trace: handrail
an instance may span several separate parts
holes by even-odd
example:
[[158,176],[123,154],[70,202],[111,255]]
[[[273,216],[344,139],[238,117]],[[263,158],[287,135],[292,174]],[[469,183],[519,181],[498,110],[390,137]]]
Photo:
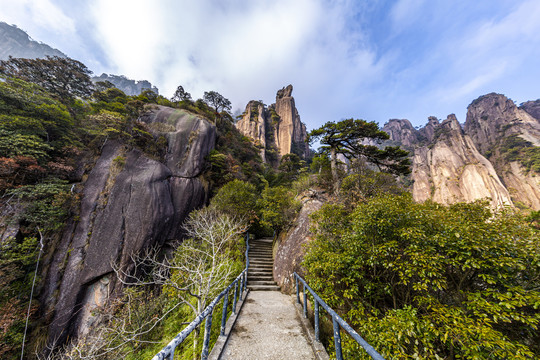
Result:
[[[224,335],[226,320],[227,322],[227,312],[229,292],[234,285],[234,298],[232,306],[232,312],[236,315],[236,304],[238,300],[242,300],[242,293],[247,289],[247,273],[249,265],[249,233],[246,234],[246,267],[235,280],[214,299],[199,315],[157,354],[151,360],[173,360],[176,347],[180,345],[191,333],[195,329],[200,325],[206,317],[203,347],[201,355],[201,360],[207,360],[209,353],[210,334],[212,323],[212,316],[214,308],[222,298],[224,299],[221,323],[220,335]],[[240,290],[238,294],[238,287]]]
[[307,285],[306,281],[295,272],[293,274],[295,278],[297,303],[300,304],[299,287],[299,279],[303,284],[303,316],[307,319],[307,297],[306,288],[312,295],[314,300],[315,330],[315,340],[320,342],[319,307],[320,304],[332,318],[333,324],[333,331],[336,356],[336,360],[343,360],[340,330],[340,326],[360,345],[361,345],[368,354],[375,360],[384,360],[384,358],[368,343],[344,320],[318,296],[312,288]]

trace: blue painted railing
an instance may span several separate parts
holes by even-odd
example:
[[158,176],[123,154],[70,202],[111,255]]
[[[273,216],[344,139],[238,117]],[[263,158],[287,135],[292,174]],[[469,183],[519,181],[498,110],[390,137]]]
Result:
[[173,360],[176,347],[180,345],[202,322],[205,318],[205,329],[202,352],[201,353],[201,360],[207,360],[209,353],[210,333],[211,331],[213,311],[216,305],[223,299],[223,308],[221,322],[220,334],[224,335],[225,328],[227,317],[228,300],[230,291],[234,286],[234,299],[232,305],[232,312],[236,315],[236,305],[238,300],[242,300],[242,295],[247,287],[247,273],[249,265],[249,234],[246,234],[246,267],[238,277],[210,303],[201,314],[200,314],[165,347],[157,354],[151,360]]
[[338,360],[343,360],[341,340],[340,327],[344,329],[374,360],[384,360],[384,358],[370,345],[346,322],[318,296],[312,288],[307,285],[306,281],[295,272],[294,272],[297,302],[300,304],[299,285],[299,280],[303,285],[303,316],[307,319],[307,294],[306,289],[310,292],[314,300],[314,324],[316,341],[320,341],[320,315],[319,306],[322,306],[331,317],[333,322],[333,330],[336,358]]

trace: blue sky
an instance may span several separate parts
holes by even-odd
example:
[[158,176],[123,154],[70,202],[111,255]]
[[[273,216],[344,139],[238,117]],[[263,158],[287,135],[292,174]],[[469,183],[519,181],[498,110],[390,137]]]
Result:
[[332,1],[318,0],[155,0],[151,1],[131,0],[0,0],[0,20],[21,27],[36,40],[44,42],[83,62],[98,75],[103,73],[123,74],[132,79],[147,79],[157,86],[163,95],[170,97],[177,85],[181,85],[195,97],[201,97],[204,91],[215,90],[232,100],[234,109],[243,109],[249,100],[254,99],[272,103],[279,88],[293,83],[297,108],[309,130],[328,122],[353,117],[383,123],[392,118],[407,118],[415,125],[424,125],[430,115],[443,119],[454,112],[461,122],[465,122],[466,106],[478,96],[491,92],[502,93],[519,103],[540,98],[540,0],[367,0],[363,1],[343,0]]

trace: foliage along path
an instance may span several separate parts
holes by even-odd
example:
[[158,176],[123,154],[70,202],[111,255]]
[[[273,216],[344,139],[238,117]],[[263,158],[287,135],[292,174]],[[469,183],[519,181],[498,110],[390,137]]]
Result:
[[311,346],[304,332],[293,302],[293,298],[278,291],[279,287],[263,278],[265,272],[272,276],[272,257],[271,240],[263,239],[258,241],[250,241],[250,266],[251,274],[248,274],[248,287],[250,291],[229,339],[220,359],[250,360],[255,359],[316,359]]

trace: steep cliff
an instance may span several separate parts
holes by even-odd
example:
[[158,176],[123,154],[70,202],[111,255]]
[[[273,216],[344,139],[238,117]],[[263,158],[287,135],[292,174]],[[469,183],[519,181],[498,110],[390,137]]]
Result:
[[538,101],[525,103],[521,109],[516,106],[513,101],[500,94],[492,93],[481,97],[472,102],[468,109],[464,130],[470,135],[480,152],[492,162],[499,176],[509,191],[516,205],[540,210],[540,120],[536,117],[538,112]]
[[266,159],[267,145],[266,137],[267,137],[266,131],[267,123],[266,124],[267,111],[263,103],[251,100],[247,105],[245,111],[241,120],[237,122],[236,126],[239,131],[253,140],[255,146],[260,149],[260,153],[262,160]]
[[276,97],[276,103],[272,106],[279,117],[274,127],[275,139],[277,147],[281,156],[292,152],[306,154],[309,152],[309,148],[305,142],[307,135],[305,124],[301,122],[300,117],[296,108],[294,99],[292,95],[293,88],[291,84],[277,92]]
[[537,117],[540,112],[540,101],[528,101],[519,108],[510,100],[503,95],[491,93],[474,100],[468,108],[467,119],[463,129],[453,114],[441,123],[434,117],[430,117],[426,126],[418,130],[414,128],[408,120],[390,120],[383,128],[390,136],[391,140],[411,151],[413,163],[412,179],[414,183],[412,189],[415,200],[424,201],[428,199],[447,204],[484,198],[490,198],[491,204],[495,207],[507,204],[525,208],[540,209],[540,146],[540,122]]
[[52,56],[67,57],[62,52],[49,46],[49,45],[33,40],[26,32],[13,25],[9,25],[4,22],[0,22],[0,60],[7,60],[11,56],[15,58],[43,58],[47,56]]
[[140,119],[168,139],[167,152],[163,161],[156,160],[136,149],[128,150],[122,143],[111,141],[105,145],[99,158],[82,185],[80,215],[69,223],[60,244],[55,250],[45,278],[45,287],[41,295],[44,306],[43,312],[50,317],[49,343],[57,342],[61,343],[69,336],[85,334],[95,320],[92,310],[121,292],[122,285],[113,274],[113,262],[128,272],[132,264],[129,256],[148,247],[181,237],[181,223],[192,209],[199,207],[206,201],[207,191],[200,177],[204,167],[206,157],[215,145],[216,127],[204,119],[185,111],[156,106]]
[[307,137],[306,126],[301,121],[292,96],[292,84],[276,92],[276,103],[267,107],[262,103],[258,101],[250,101],[246,107],[241,119],[236,124],[237,129],[244,135],[252,139],[256,146],[261,149],[261,156],[267,163],[276,164],[281,156],[291,153],[295,153],[303,157],[309,155],[309,147],[305,141]]
[[447,119],[435,128],[435,137],[429,145],[415,148],[413,159],[413,196],[416,201],[423,201],[430,199],[440,203],[449,204],[461,201],[470,202],[477,199],[490,198],[493,207],[511,204],[510,196],[498,177],[491,163],[479,153],[469,137],[464,134],[459,123],[454,115],[450,115]]

